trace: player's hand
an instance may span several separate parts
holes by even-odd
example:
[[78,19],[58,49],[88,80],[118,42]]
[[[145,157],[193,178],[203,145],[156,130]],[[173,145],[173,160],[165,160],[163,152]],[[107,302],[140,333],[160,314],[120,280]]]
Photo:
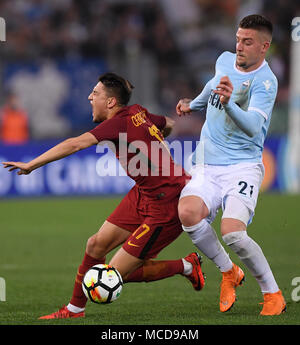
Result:
[[178,116],[185,115],[191,112],[191,110],[189,106],[191,101],[191,99],[184,98],[184,99],[179,100],[179,101],[176,107],[176,112]]
[[29,164],[30,163],[16,162],[2,162],[2,163],[4,166],[4,168],[9,168],[9,171],[13,171],[14,170],[19,169],[18,174],[19,175],[27,175],[31,173],[32,169]]
[[233,86],[230,80],[227,76],[225,76],[221,78],[219,83],[214,91],[215,93],[220,95],[220,102],[223,104],[227,104],[229,101],[233,91]]

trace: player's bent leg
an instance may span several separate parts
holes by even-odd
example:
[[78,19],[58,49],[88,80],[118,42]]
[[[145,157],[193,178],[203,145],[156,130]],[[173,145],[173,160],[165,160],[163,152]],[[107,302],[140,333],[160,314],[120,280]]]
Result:
[[133,272],[143,265],[144,261],[143,259],[140,259],[132,255],[127,252],[122,248],[120,248],[115,254],[109,263],[112,266],[118,270],[124,280],[126,281],[126,278]]
[[194,225],[199,223],[202,219],[206,218],[209,214],[209,210],[204,202],[200,197],[191,195],[189,196],[182,197],[179,201],[178,206],[178,214],[181,222],[183,226],[190,227]]
[[177,260],[145,260],[142,266],[141,266],[130,274],[125,278],[124,282],[128,283],[133,282],[150,282],[159,280],[171,277],[177,274],[182,274],[184,270],[184,267],[182,259]]
[[[143,220],[146,221],[138,227],[125,242],[122,247],[115,255],[112,259],[111,263],[115,268],[115,262],[118,262],[116,269],[120,268],[123,279],[125,282],[150,281],[162,279],[184,271],[183,263],[182,259],[176,260],[154,261],[149,259],[157,256],[160,251],[174,241],[182,232],[182,230],[180,222],[175,220],[175,222],[171,216],[172,222],[161,225],[155,222],[151,222],[152,218]],[[177,202],[170,208],[170,204],[162,205],[160,209],[162,213],[175,211],[177,216]]]
[[81,286],[82,280],[84,275],[89,268],[96,264],[105,263],[105,255],[115,248],[120,244],[123,243],[130,233],[126,230],[119,227],[107,221],[106,220],[97,233],[90,237],[87,242],[85,255],[81,265],[79,266],[77,274],[75,281],[73,293],[71,300],[68,306],[69,309],[74,312],[80,312],[79,308],[83,309],[85,306],[87,300],[85,295],[83,293]]
[[90,237],[87,242],[86,248],[86,252],[83,260],[81,264],[78,269],[77,275],[75,280],[73,292],[72,297],[68,305],[68,309],[73,312],[81,312],[84,310],[87,299],[82,290],[81,286],[84,275],[88,269],[94,265],[98,264],[105,263],[105,255],[122,243],[127,239],[130,234],[127,230],[121,228],[107,221],[106,220],[97,233]]
[[40,317],[40,319],[72,318],[75,317],[84,317],[84,312],[87,299],[82,290],[82,282],[84,275],[89,268],[97,264],[105,263],[105,255],[113,249],[125,241],[130,236],[130,232],[115,225],[107,221],[106,220],[97,233],[90,237],[87,242],[85,255],[81,264],[78,268],[75,280],[72,296],[68,306],[64,306],[58,311],[54,313]]
[[139,226],[123,245],[123,249],[128,253],[135,257],[144,260],[144,264],[128,275],[125,280],[127,282],[149,282],[167,278],[176,274],[180,274],[186,277],[193,285],[195,289],[199,290],[203,288],[204,284],[204,276],[202,272],[199,258],[197,254],[193,253],[184,258],[176,260],[148,260],[157,256],[160,251],[174,241],[182,232],[181,224],[178,218],[178,214],[177,210],[178,202],[176,199],[174,202],[160,205],[159,209],[162,215],[161,220],[161,224],[156,212],[155,222],[153,218],[144,219],[145,223]]
[[98,232],[93,235],[88,239],[86,247],[86,252],[91,256],[95,258],[101,259],[108,253],[119,245],[123,243],[131,234],[129,231],[107,221],[105,221],[101,227]]
[[188,255],[184,258],[176,260],[145,260],[144,264],[136,270],[126,277],[125,283],[134,282],[150,282],[159,280],[171,277],[177,274],[180,274],[186,277],[192,284],[194,289],[198,291],[204,288],[205,282],[205,276],[202,271],[201,264],[202,264],[201,257],[195,252]]
[[[187,233],[196,247],[210,259],[211,259],[222,272],[232,268],[232,262],[218,239],[214,230],[206,219],[209,214],[208,208],[202,199],[196,196],[186,196],[180,199],[178,208],[183,230]],[[193,211],[188,211],[190,206]],[[198,215],[197,212],[197,207],[198,209]]]

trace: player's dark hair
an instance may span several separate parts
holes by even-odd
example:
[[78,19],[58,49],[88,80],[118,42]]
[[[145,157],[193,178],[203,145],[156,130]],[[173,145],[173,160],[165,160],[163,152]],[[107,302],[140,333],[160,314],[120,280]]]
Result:
[[273,29],[273,25],[272,24],[269,20],[262,16],[257,14],[253,14],[245,17],[240,21],[239,26],[241,28],[248,29],[252,29],[260,31],[264,31],[268,33],[272,36]]
[[123,105],[127,105],[130,99],[132,91],[134,87],[129,81],[113,73],[108,72],[101,75],[98,80],[105,86],[106,91],[109,96],[114,97],[117,99],[118,104]]

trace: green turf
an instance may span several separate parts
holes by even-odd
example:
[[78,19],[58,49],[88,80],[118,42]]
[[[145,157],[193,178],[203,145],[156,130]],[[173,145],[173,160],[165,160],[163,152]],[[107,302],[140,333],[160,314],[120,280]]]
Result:
[[[300,235],[298,219],[300,200],[300,196],[269,195],[262,194],[259,200],[255,218],[248,231],[251,236],[261,245],[287,301],[287,313],[277,317],[259,317],[262,298],[258,285],[246,270],[246,283],[237,289],[238,300],[230,312],[223,314],[218,311],[219,285],[221,276],[216,267],[205,258],[203,267],[207,277],[207,282],[203,291],[195,292],[188,281],[180,275],[154,283],[131,283],[124,286],[121,296],[117,301],[109,305],[98,305],[87,303],[86,318],[48,321],[38,320],[39,316],[55,311],[63,304],[68,303],[70,297],[77,268],[82,259],[87,238],[95,232],[121,199],[98,198],[15,200],[0,201],[0,225],[1,229],[0,246],[0,276],[6,279],[6,302],[0,302],[0,324],[26,325],[33,324],[52,324],[151,325],[165,324],[174,325],[234,325],[241,324],[245,325],[268,324],[273,325],[300,324],[300,304],[292,301],[291,294],[293,287],[291,283],[294,277],[300,276]],[[182,257],[195,249],[187,235],[183,234],[179,239],[161,253],[158,258],[162,259]],[[219,216],[214,225],[219,233]],[[239,263],[235,255],[231,254],[232,259]]]

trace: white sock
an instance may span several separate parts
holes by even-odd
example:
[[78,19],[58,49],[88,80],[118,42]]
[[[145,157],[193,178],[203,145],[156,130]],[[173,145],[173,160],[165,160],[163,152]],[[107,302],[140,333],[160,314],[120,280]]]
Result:
[[252,239],[248,235],[246,231],[235,231],[237,232],[232,232],[225,235],[223,237],[224,242],[238,255],[241,260],[247,267],[252,274],[256,279],[261,289],[262,293],[273,293],[278,291],[279,289],[269,265],[259,245]]
[[183,275],[189,275],[191,274],[193,269],[193,265],[189,262],[187,261],[183,258],[182,257],[183,267],[184,265]]
[[77,313],[82,312],[86,309],[84,308],[80,308],[71,304],[70,302],[67,306],[67,308],[70,312]]
[[204,254],[216,264],[219,268],[221,272],[226,272],[232,268],[232,262],[219,241],[216,234],[214,230],[207,221],[204,219],[197,224],[193,226],[189,227],[182,226],[183,230],[187,232],[195,246]]

